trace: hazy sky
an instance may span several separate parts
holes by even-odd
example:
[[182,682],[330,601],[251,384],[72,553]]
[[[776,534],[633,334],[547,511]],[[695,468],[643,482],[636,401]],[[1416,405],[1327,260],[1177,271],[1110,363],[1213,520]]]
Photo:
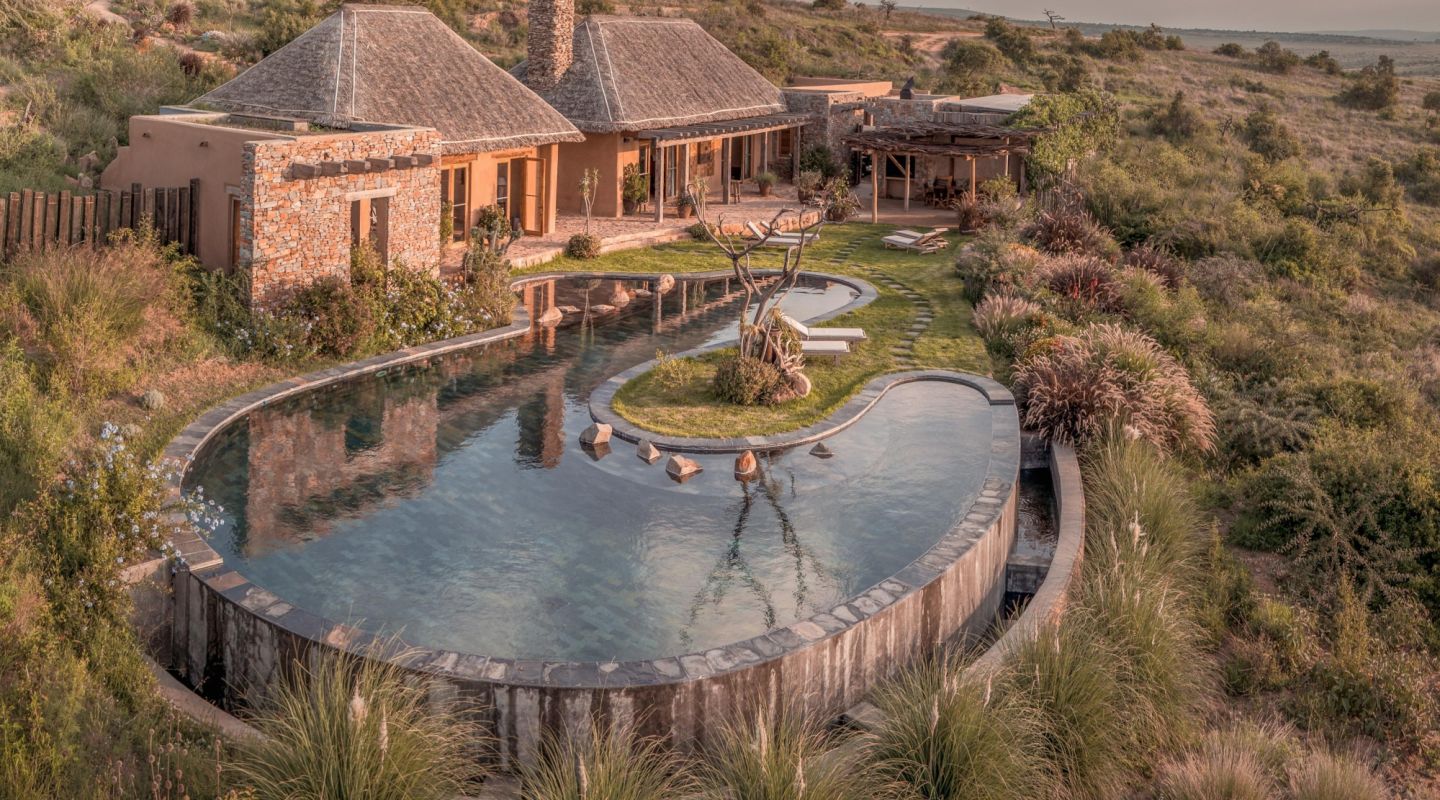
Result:
[[1163,26],[1294,31],[1376,29],[1401,29],[1440,31],[1440,0],[1372,0],[1365,2],[1350,0],[1208,0],[1202,3],[1167,0],[1147,2],[1140,0],[929,0],[902,0],[902,5],[924,5],[966,8],[1024,19],[1041,19],[1043,10],[1049,8],[1074,21],[1145,24],[1153,21]]

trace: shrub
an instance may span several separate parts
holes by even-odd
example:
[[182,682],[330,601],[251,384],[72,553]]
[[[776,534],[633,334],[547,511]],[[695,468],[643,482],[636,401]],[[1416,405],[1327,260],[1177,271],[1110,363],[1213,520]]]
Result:
[[682,388],[690,382],[697,372],[698,364],[692,359],[668,355],[662,350],[656,349],[655,364],[652,371],[657,385],[663,389],[673,391]]
[[1254,54],[1256,62],[1262,69],[1279,74],[1286,74],[1290,72],[1301,63],[1301,59],[1295,52],[1283,47],[1278,43],[1272,40],[1266,42],[1256,49]]
[[576,6],[576,12],[582,15],[594,15],[613,14],[615,10],[614,4],[609,0],[580,0]]
[[1358,756],[1318,750],[1310,754],[1292,774],[1289,787],[1291,797],[1295,800],[1384,800],[1391,796],[1382,781],[1378,779]]
[[1145,243],[1130,250],[1124,255],[1122,262],[1125,266],[1142,270],[1159,278],[1165,288],[1173,290],[1179,288],[1184,279],[1185,265],[1165,248],[1149,243]]
[[1306,57],[1304,62],[1306,66],[1319,70],[1328,75],[1335,76],[1341,75],[1343,71],[1338,61],[1326,50],[1321,50]]
[[1111,260],[1119,256],[1119,248],[1110,232],[1101,226],[1079,198],[1072,196],[1039,213],[1034,222],[1024,230],[1024,237],[1042,251],[1056,255],[1082,255]]
[[835,222],[843,222],[858,212],[860,204],[847,179],[844,175],[840,175],[827,181],[822,190],[822,198],[823,214],[826,221]]
[[1187,101],[1183,91],[1177,90],[1168,106],[1162,111],[1157,112],[1151,119],[1150,131],[1173,141],[1186,141],[1192,139],[1209,130],[1209,124],[1203,114]]
[[1002,17],[992,16],[986,20],[984,32],[985,37],[993,42],[998,50],[1017,65],[1023,66],[1034,60],[1036,55],[1034,43],[1027,29],[1012,24]]
[[1271,162],[1276,162],[1300,155],[1302,151],[1300,142],[1290,130],[1275,114],[1270,108],[1264,107],[1253,112],[1246,117],[1242,129],[1242,136],[1251,150]]
[[1218,55],[1234,58],[1243,58],[1248,54],[1245,48],[1241,44],[1231,42],[1229,43],[1223,43],[1215,48],[1213,52]]
[[1418,150],[1408,159],[1394,165],[1394,173],[1405,185],[1408,196],[1418,202],[1433,205],[1440,205],[1440,148],[1423,148]]
[[1110,149],[1119,137],[1119,116],[1117,103],[1112,96],[1092,88],[1083,87],[1073,92],[1040,95],[1006,122],[1009,126],[1039,131],[1026,162],[1035,181],[1041,185],[1062,180],[1074,164],[1092,154]]
[[943,658],[905,671],[876,691],[874,701],[885,715],[882,725],[872,733],[868,753],[880,773],[906,786],[924,800],[1006,800],[1010,798],[1046,796],[1049,768],[1039,757],[1044,736],[1021,696],[997,693],[990,682],[962,675],[965,664],[956,658]]
[[1319,654],[1318,630],[1314,616],[1308,611],[1271,597],[1262,597],[1256,603],[1245,621],[1245,636],[1237,638],[1232,644],[1232,651],[1225,665],[1225,678],[1228,690],[1242,696],[1258,690],[1279,690],[1288,686],[1307,670]]
[[992,354],[1005,358],[1009,358],[1024,350],[1024,335],[1045,321],[1039,305],[1008,291],[990,292],[975,309],[972,321]]
[[378,651],[359,658],[322,648],[313,667],[296,662],[296,677],[278,688],[254,724],[264,737],[245,743],[234,769],[244,784],[252,788],[258,800],[278,800],[295,797],[433,798],[447,800],[463,793],[469,781],[479,777],[469,750],[480,734],[457,713],[431,708],[424,685],[407,683],[401,670],[382,660]]
[[1273,782],[1253,752],[1237,747],[1212,745],[1162,767],[1157,794],[1158,800],[1273,800]]
[[1064,625],[1046,627],[1014,649],[997,691],[1004,700],[1026,707],[1041,730],[1041,753],[1053,766],[1064,791],[1056,796],[1099,798],[1121,796],[1126,774],[1138,765],[1139,754],[1128,751],[1127,699],[1116,679],[1116,656],[1088,626],[1068,621]]
[[143,344],[158,345],[156,338],[172,333],[156,312],[172,301],[175,270],[150,241],[141,238],[124,240],[102,251],[82,246],[21,254],[0,272],[14,290],[12,307],[0,309],[0,332],[7,328],[40,365],[47,382],[90,395],[122,388],[128,383],[127,363]]
[[601,243],[599,237],[590,234],[578,233],[571,236],[567,242],[565,253],[568,257],[587,260],[597,258],[600,254]]
[[1194,448],[1205,452],[1212,449],[1215,434],[1213,416],[1199,392],[1191,384],[1184,368],[1147,336],[1110,324],[1092,325],[1077,336],[1057,336],[1015,367],[1015,382],[1022,404],[1022,425],[1056,441],[1085,444],[1114,424],[1123,423],[1128,433],[1165,449]]
[[467,312],[481,328],[498,327],[509,323],[517,301],[515,294],[510,287],[511,264],[504,256],[482,242],[479,237],[473,237],[463,265],[466,288],[462,295]]
[[993,45],[984,41],[957,38],[949,41],[944,47],[941,53],[946,74],[957,88],[981,90],[988,86],[994,73],[998,70],[1004,59],[1000,51]]
[[6,477],[0,483],[0,518],[7,517],[18,502],[29,498],[52,481],[59,470],[75,427],[66,404],[45,394],[37,384],[37,378],[17,343],[0,341],[0,473]]
[[1106,312],[1118,310],[1121,293],[1121,288],[1115,268],[1101,259],[1083,255],[1068,256],[1051,258],[1033,273],[1033,280],[1057,295],[1069,304],[1073,312],[1079,315],[1095,312]]
[[763,193],[767,192],[778,183],[779,177],[773,172],[766,171],[755,174],[752,180],[760,190]]
[[843,168],[831,149],[827,146],[816,144],[808,147],[802,152],[799,167],[802,172],[818,172],[827,181],[842,174]]
[[593,722],[587,736],[561,737],[547,734],[542,744],[537,762],[523,766],[521,773],[522,796],[530,800],[662,800],[690,796],[694,787],[691,779],[681,770],[676,758],[657,741],[631,737]]
[[962,292],[967,302],[976,305],[990,291],[1016,288],[1044,261],[1043,257],[1033,249],[1016,243],[1002,231],[990,229],[962,247],[957,257],[955,269],[963,284]]
[[716,742],[706,753],[696,775],[702,787],[698,796],[707,800],[731,800],[735,798],[764,798],[770,800],[878,800],[894,794],[863,761],[845,757],[836,752],[839,741],[827,734],[824,724],[798,711],[760,709],[751,709],[747,719],[732,718],[721,723]]
[[710,223],[698,222],[686,227],[686,233],[695,241],[709,241],[711,232],[715,229]]
[[777,367],[772,364],[750,356],[736,356],[722,360],[717,367],[713,383],[716,395],[723,401],[741,405],[763,405],[771,403],[784,384],[784,378]]
[[306,323],[308,331],[308,341],[316,351],[339,358],[351,357],[369,344],[375,333],[375,322],[371,305],[366,298],[353,291],[348,283],[336,278],[327,278],[315,282],[297,292],[287,306]]
[[1423,97],[1421,105],[1424,110],[1431,111],[1440,111],[1440,90],[1427,92]]
[[1400,86],[1393,59],[1387,55],[1380,55],[1376,64],[1364,67],[1349,80],[1349,84],[1340,94],[1340,101],[1350,107],[1368,110],[1381,110],[1393,107],[1398,102]]

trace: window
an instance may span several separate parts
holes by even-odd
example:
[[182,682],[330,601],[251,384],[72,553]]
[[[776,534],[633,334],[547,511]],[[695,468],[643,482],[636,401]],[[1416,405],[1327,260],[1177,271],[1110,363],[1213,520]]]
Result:
[[789,158],[793,155],[794,149],[794,129],[786,129],[779,130],[777,140],[777,156],[782,159]]
[[653,153],[652,145],[648,143],[641,143],[638,149],[638,166],[640,174],[645,177],[648,194],[653,196],[655,189],[651,172]]
[[507,220],[510,216],[510,164],[507,160],[497,163],[496,188],[496,204],[500,209]]
[[469,166],[457,166],[440,170],[442,203],[448,203],[452,206],[453,224],[452,241],[464,241],[468,236],[469,223],[468,210],[468,180]]
[[350,242],[353,249],[365,242],[373,247],[383,262],[388,259],[389,197],[357,198],[350,203],[351,230]]
[[665,148],[665,154],[664,185],[665,189],[664,196],[668,198],[677,196],[679,192],[679,163],[683,157],[683,146],[676,145]]

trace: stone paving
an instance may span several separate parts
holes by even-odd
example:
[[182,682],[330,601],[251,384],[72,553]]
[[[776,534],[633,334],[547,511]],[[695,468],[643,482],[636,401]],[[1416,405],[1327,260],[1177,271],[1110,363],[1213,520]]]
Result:
[[[900,294],[916,307],[916,314],[910,327],[904,332],[902,343],[892,348],[891,352],[900,367],[911,368],[915,366],[914,347],[916,340],[925,333],[934,318],[934,308],[931,302],[911,287],[875,267],[852,262],[849,267],[864,274],[868,279]],[[843,245],[829,260],[830,264],[838,266],[849,260],[862,243],[862,239],[857,237]]]

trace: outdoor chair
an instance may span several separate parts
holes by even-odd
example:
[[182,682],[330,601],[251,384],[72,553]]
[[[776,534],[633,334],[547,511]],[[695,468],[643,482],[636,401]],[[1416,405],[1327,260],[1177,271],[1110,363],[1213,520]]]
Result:
[[[775,232],[770,234],[765,246],[778,246],[793,247],[802,243],[809,244],[820,238],[818,233],[803,234],[792,232]],[[746,225],[747,230],[755,239],[765,239],[767,235],[765,228],[760,224],[750,220]]]
[[809,327],[787,315],[781,315],[782,321],[796,332],[804,342],[838,341],[843,342],[857,342],[866,340],[867,336],[863,329],[855,327],[850,328],[836,327]]
[[940,237],[948,228],[937,228],[927,233],[921,234],[909,230],[898,231],[881,239],[886,249],[894,249],[925,254],[937,252],[948,247],[948,242]]

